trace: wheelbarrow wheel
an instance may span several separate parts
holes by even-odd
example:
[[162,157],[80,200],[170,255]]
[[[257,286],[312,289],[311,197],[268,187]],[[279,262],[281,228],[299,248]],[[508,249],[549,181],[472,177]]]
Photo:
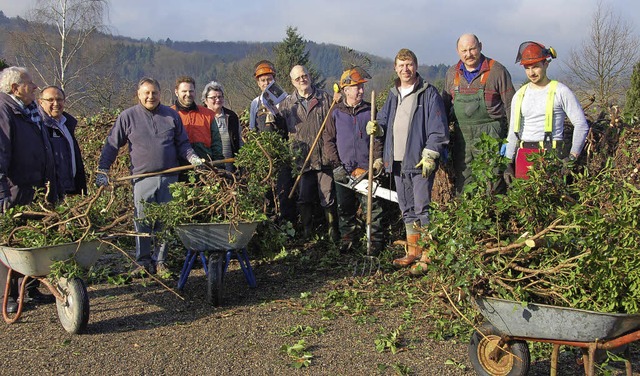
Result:
[[63,299],[56,299],[57,310],[59,319],[64,329],[68,332],[74,334],[82,333],[86,331],[87,326],[89,319],[89,300],[86,286],[83,280],[79,278],[70,279],[62,278],[58,281],[58,289]]
[[216,307],[220,306],[222,304],[223,294],[223,283],[224,261],[224,254],[210,254],[208,264],[207,287],[207,299],[209,303]]
[[501,338],[497,330],[489,323],[485,323],[479,328],[484,335],[476,331],[471,338],[469,348],[469,354],[470,360],[477,374],[481,376],[523,376],[527,374],[530,366],[530,355],[528,346],[525,341],[512,341],[505,344],[504,351],[499,350],[495,351],[498,344]]

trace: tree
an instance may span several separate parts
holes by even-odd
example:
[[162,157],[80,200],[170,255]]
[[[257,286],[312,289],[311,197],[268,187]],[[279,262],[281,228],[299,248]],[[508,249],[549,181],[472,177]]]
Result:
[[[66,90],[73,81],[81,81],[87,70],[106,55],[103,49],[95,48],[89,49],[97,32],[107,30],[103,21],[107,12],[108,0],[37,0],[36,7],[32,10],[28,30],[23,33],[13,33],[19,49],[16,58],[21,65],[28,65],[41,81],[48,85],[57,85]],[[79,82],[74,89],[79,89],[83,86]]]
[[306,43],[298,33],[296,27],[288,26],[286,32],[286,36],[281,43],[274,46],[274,52],[276,56],[275,63],[276,71],[279,77],[278,82],[282,88],[289,93],[293,92],[294,88],[289,79],[286,78],[294,65],[302,65],[306,67],[311,77],[312,84],[320,87],[324,86],[324,79],[309,59],[309,53],[306,49]]
[[596,10],[593,15],[589,34],[579,49],[572,49],[566,67],[570,75],[570,79],[577,83],[576,92],[581,98],[595,97],[596,104],[600,111],[605,110],[611,105],[622,101],[633,66],[638,59],[638,47],[640,47],[640,41],[633,31],[632,25],[613,12],[611,8],[599,1]]
[[631,124],[637,123],[640,118],[640,62],[635,65],[631,79],[630,86],[626,94],[626,103],[624,109],[624,114],[625,120]]

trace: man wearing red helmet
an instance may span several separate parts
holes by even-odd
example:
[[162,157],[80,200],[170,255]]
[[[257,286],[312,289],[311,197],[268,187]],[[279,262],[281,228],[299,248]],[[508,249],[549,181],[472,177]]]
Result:
[[[501,140],[507,137],[511,101],[515,92],[509,72],[502,64],[482,54],[482,44],[475,34],[463,34],[457,39],[456,47],[460,59],[458,63],[448,69],[445,79],[445,84],[442,95],[449,121],[454,123],[454,128],[452,144],[452,157],[455,174],[455,187],[458,194],[462,193],[465,185],[471,182],[472,178],[471,163],[479,151],[475,146],[480,140],[482,133]],[[493,190],[500,190],[496,185]],[[501,190],[505,189],[503,182]]]
[[[516,93],[512,101],[510,123],[507,146],[505,156],[512,160],[516,159],[514,164],[510,164],[505,172],[505,181],[510,182],[514,177],[527,179],[527,172],[531,163],[526,160],[529,153],[557,149],[559,157],[573,160],[577,159],[583,148],[589,129],[582,107],[573,92],[565,85],[555,80],[548,79],[547,69],[551,60],[557,56],[554,48],[546,48],[541,44],[529,41],[521,44],[517,55],[516,62],[522,65],[530,82],[522,86]],[[568,117],[574,127],[573,135],[569,154],[563,140],[564,128],[564,120]]]
[[[349,183],[349,175],[365,173],[368,168],[369,154],[369,137],[366,132],[366,126],[371,117],[372,104],[363,100],[364,92],[364,85],[370,77],[364,70],[358,67],[343,71],[338,87],[343,94],[342,99],[334,107],[329,116],[323,136],[323,149],[333,168],[334,180],[338,183]],[[362,208],[363,214],[367,215],[367,196],[359,194],[344,186],[336,183],[335,187],[341,242],[340,250],[344,252],[352,248],[360,238],[357,234],[358,227],[357,214],[358,205]],[[373,198],[371,213],[371,229],[370,233],[372,250],[372,254],[377,255],[384,247],[384,238],[382,228],[382,208],[377,200]],[[374,142],[374,158],[373,169],[376,176],[384,167],[382,158],[383,142],[383,137],[377,137]]]

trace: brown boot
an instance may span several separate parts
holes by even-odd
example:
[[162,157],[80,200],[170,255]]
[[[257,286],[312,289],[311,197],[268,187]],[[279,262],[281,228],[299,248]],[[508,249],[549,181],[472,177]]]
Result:
[[428,266],[431,262],[430,258],[428,256],[428,252],[427,252],[423,250],[422,256],[420,258],[415,264],[411,265],[410,272],[413,275],[420,275],[425,274]]
[[393,265],[399,267],[406,267],[422,256],[422,248],[417,245],[417,243],[420,237],[420,234],[413,234],[411,235],[407,235],[407,241],[405,247],[406,251],[406,255],[401,258],[393,260]]

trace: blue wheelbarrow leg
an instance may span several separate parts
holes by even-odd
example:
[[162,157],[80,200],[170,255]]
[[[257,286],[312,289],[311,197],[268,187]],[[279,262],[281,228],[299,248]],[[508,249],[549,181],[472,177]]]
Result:
[[257,286],[257,282],[250,263],[246,249],[247,248],[243,248],[236,251],[236,257],[238,260],[243,273],[248,283],[251,288],[255,288]]
[[187,250],[185,261],[182,268],[178,282],[177,289],[182,290],[192,269],[196,259],[199,255],[203,263],[206,273],[206,264],[204,256],[204,252],[200,251],[201,252],[194,252]]

